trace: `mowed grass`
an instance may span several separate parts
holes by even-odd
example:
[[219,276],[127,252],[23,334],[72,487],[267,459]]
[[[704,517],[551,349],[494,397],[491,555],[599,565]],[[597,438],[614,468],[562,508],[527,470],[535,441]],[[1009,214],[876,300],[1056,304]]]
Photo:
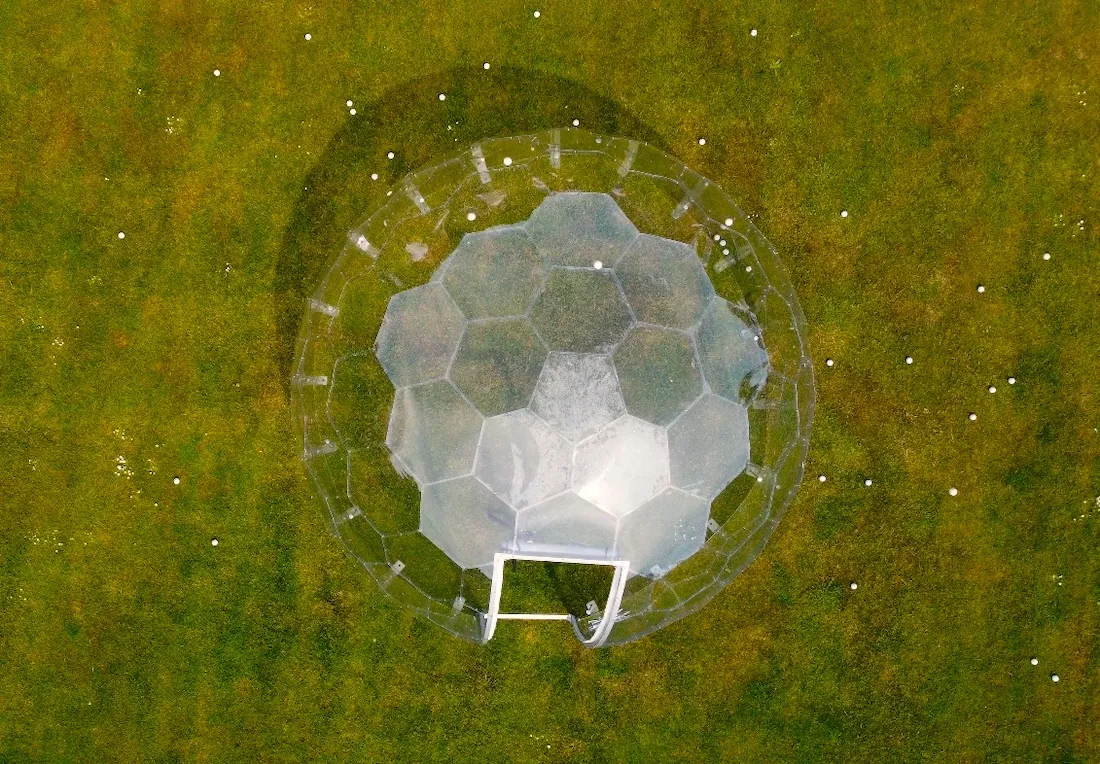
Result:
[[[1100,8],[1094,3],[612,3],[219,4],[10,2],[0,7],[0,634],[0,761],[698,762],[1093,761],[1100,759],[1100,399],[1100,270],[1097,245]],[[478,137],[565,124],[577,116],[585,127],[652,139],[722,185],[751,214],[785,259],[809,322],[819,399],[806,482],[763,555],[703,611],[633,645],[594,652],[580,647],[565,624],[503,624],[488,647],[463,644],[388,602],[328,535],[297,454],[285,380],[302,298],[344,236],[406,171]]]

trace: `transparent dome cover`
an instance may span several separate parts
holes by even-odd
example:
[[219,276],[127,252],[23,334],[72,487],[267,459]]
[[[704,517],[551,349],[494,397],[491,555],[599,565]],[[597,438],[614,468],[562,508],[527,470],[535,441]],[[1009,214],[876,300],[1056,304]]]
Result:
[[388,595],[457,635],[482,643],[492,636],[500,609],[503,564],[510,558],[605,565],[613,577],[558,575],[560,602],[578,635],[589,644],[625,643],[694,611],[717,593],[759,553],[801,481],[815,398],[803,316],[773,247],[719,188],[665,153],[639,142],[566,128],[528,136],[489,140],[405,177],[336,257],[307,308],[292,386],[305,461],[338,538]]

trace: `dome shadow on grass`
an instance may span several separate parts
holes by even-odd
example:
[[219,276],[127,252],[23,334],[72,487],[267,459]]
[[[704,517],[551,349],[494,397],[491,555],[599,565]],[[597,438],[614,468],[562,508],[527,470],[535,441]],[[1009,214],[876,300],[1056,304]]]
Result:
[[[667,151],[664,138],[613,101],[572,81],[533,70],[503,66],[485,70],[480,66],[461,68],[413,80],[391,89],[372,103],[356,101],[357,116],[350,116],[308,174],[283,236],[273,283],[276,319],[275,354],[285,394],[289,395],[291,370],[306,297],[313,292],[331,260],[342,250],[349,230],[363,221],[384,199],[387,188],[410,171],[485,138],[532,133],[547,128],[570,125],[575,118],[588,130],[635,138]],[[439,101],[438,93],[447,93],[446,101]]]

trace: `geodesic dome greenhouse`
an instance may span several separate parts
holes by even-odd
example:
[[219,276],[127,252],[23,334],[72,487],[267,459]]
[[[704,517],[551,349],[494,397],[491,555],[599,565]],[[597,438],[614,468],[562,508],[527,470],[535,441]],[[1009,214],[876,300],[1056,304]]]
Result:
[[[306,310],[292,386],[305,461],[337,538],[389,596],[458,636],[484,643],[507,618],[562,618],[587,645],[616,644],[637,638],[700,608],[760,552],[801,480],[815,402],[802,311],[771,245],[721,189],[665,153],[636,141],[563,128],[529,136],[487,140],[404,178],[338,253]],[[552,566],[555,596],[546,612],[506,612],[508,562]]]

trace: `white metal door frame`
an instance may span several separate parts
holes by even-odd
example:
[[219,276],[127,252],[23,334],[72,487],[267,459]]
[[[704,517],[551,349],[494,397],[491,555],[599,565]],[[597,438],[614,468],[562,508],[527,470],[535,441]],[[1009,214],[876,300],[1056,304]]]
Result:
[[[629,560],[607,560],[577,557],[562,557],[544,554],[499,552],[494,555],[492,582],[488,609],[483,619],[483,642],[487,642],[492,638],[499,620],[566,620],[570,622],[578,639],[587,646],[598,647],[603,645],[613,626],[620,606],[629,572]],[[613,566],[615,571],[602,617],[591,637],[585,637],[575,616],[568,613],[500,613],[500,607],[505,563],[510,560],[535,561],[557,563]]]

